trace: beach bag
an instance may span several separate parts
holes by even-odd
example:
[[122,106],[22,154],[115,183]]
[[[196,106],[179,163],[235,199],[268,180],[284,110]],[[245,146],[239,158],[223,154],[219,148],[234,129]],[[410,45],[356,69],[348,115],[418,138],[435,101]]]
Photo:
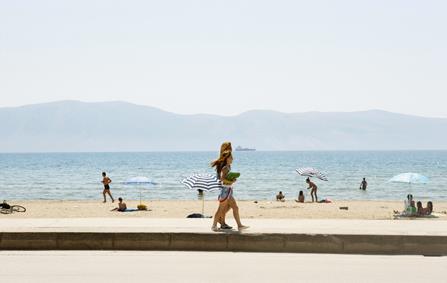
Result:
[[204,218],[204,216],[202,214],[198,213],[194,213],[189,215],[188,214],[187,218]]

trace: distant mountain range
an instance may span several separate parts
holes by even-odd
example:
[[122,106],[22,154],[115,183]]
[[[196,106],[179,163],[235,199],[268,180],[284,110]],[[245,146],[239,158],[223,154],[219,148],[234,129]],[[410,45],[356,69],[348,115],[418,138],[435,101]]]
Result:
[[39,104],[16,107],[0,108],[0,152],[64,152],[95,151],[169,151],[192,150],[216,150],[222,141],[232,141],[235,146],[253,147],[259,150],[376,150],[447,149],[447,118],[429,118],[399,114],[376,110],[357,112],[326,112],[284,113],[272,111],[256,110],[229,117],[224,116],[200,114],[194,115],[181,115],[168,112],[156,108],[121,102],[86,103],[75,101],[61,101],[51,103]]

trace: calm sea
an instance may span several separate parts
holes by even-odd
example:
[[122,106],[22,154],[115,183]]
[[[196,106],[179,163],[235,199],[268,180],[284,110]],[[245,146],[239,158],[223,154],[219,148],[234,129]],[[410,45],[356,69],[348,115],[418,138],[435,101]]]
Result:
[[[447,200],[447,151],[378,151],[344,152],[331,151],[325,152],[235,152],[233,170],[242,174],[235,187],[235,195],[237,199],[261,200],[272,199],[279,190],[283,191],[288,198],[296,197],[299,190],[306,190],[305,178],[297,175],[295,168],[311,166],[317,168],[326,173],[329,182],[317,181],[319,198],[367,200],[402,200],[408,192],[420,199]],[[150,153],[50,153],[28,154],[0,154],[0,199],[43,199],[72,200],[76,199],[101,200],[102,196],[101,172],[106,171],[112,180],[111,189],[115,197],[122,196],[127,199],[137,199],[139,188],[122,184],[128,178],[138,176],[147,176],[159,185],[142,187],[144,199],[197,199],[197,193],[185,189],[180,182],[182,178],[194,173],[211,173],[215,172],[209,167],[209,162],[217,156],[217,152],[152,152]],[[396,184],[387,182],[392,176],[404,172],[417,172],[430,178],[430,183],[426,185],[416,185]],[[359,184],[364,176],[369,184],[367,191],[359,191]],[[217,191],[206,194],[206,199],[216,199]]]

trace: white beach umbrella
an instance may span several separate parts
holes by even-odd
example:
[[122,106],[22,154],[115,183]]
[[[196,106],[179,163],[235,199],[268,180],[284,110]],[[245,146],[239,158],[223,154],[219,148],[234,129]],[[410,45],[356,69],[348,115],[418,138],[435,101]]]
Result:
[[394,182],[412,184],[425,184],[429,182],[429,178],[421,174],[408,172],[409,173],[404,173],[396,175],[389,180],[389,182]]
[[328,180],[325,174],[318,170],[314,168],[310,167],[302,167],[304,168],[300,168],[296,169],[296,171],[299,175],[304,176],[310,177],[314,177],[324,181],[328,181]]

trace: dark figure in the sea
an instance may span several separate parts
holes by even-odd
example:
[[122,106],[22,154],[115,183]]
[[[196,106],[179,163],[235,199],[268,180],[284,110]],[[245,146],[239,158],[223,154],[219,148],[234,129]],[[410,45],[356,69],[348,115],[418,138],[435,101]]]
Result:
[[366,190],[368,184],[365,178],[364,177],[360,185],[360,189],[362,190]]
[[103,178],[102,182],[104,186],[103,194],[104,200],[103,202],[106,203],[106,194],[108,194],[113,202],[114,202],[114,199],[110,191],[110,186],[109,184],[113,181],[108,177],[106,176],[106,172],[102,172],[102,176]]

